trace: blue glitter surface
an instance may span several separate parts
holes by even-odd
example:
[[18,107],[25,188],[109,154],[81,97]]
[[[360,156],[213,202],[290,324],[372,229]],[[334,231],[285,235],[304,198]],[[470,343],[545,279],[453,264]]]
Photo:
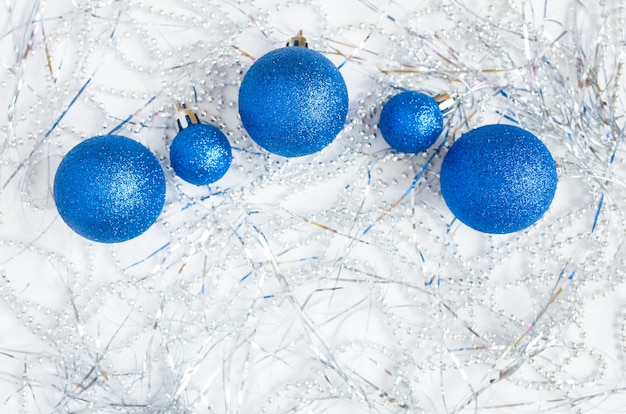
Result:
[[420,92],[406,91],[392,97],[384,106],[381,112],[379,123],[379,128],[386,142],[395,150],[406,153],[417,153],[425,150],[434,144],[443,129],[443,116],[438,104],[433,98]]
[[177,134],[170,148],[170,159],[172,167],[180,178],[195,185],[205,185],[215,182],[225,175],[230,166],[232,159],[232,153],[230,143],[224,134],[214,126],[202,124],[191,124]]
[[504,234],[521,230],[535,223],[548,209],[553,199],[557,184],[556,166],[550,152],[542,142],[532,134],[518,127],[507,125],[488,125],[473,130],[465,134],[454,143],[443,160],[440,178],[442,195],[453,214],[462,222],[474,229],[485,233]]
[[69,151],[60,164],[54,180],[54,197],[59,214],[68,226],[83,237],[97,242],[110,243],[122,242],[133,238],[145,232],[157,219],[164,205],[166,191],[164,173],[157,159],[146,147],[135,141],[121,136],[109,135],[95,137],[82,142]]
[[258,59],[249,70],[242,81],[239,93],[239,112],[244,126],[251,138],[267,151],[287,157],[296,157],[312,154],[322,149],[331,143],[344,126],[348,109],[348,95],[345,83],[340,73],[331,61],[319,53],[303,47],[284,47],[270,52]]

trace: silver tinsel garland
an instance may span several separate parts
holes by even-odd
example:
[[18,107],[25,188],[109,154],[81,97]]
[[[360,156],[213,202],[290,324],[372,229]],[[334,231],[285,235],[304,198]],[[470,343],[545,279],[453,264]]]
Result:
[[[624,100],[625,6],[618,2],[410,0],[291,1],[163,0],[156,1],[8,0],[0,4],[0,107],[5,108],[0,121],[0,405],[2,412],[143,413],[366,413],[613,412],[626,406],[626,301]],[[480,234],[455,221],[439,194],[438,173],[441,160],[450,144],[467,130],[495,121],[519,125],[540,137],[558,162],[559,185],[553,206],[539,222],[523,232],[500,236]],[[311,46],[336,62],[347,81],[352,105],[346,126],[332,145],[314,156],[290,159],[269,155],[249,140],[237,116],[237,86],[255,58],[281,45],[302,28]],[[61,159],[74,145],[91,136],[114,132],[140,141],[159,157],[169,182],[166,206],[158,222],[141,237],[118,245],[91,244],[70,231],[57,214],[51,192],[52,178]],[[171,117],[174,103],[185,101],[195,107],[203,121],[221,127],[234,147],[234,165],[218,184],[197,188],[178,179],[169,168],[168,147],[175,133]],[[442,137],[428,153],[400,155],[387,147],[376,126],[382,104],[401,88],[451,96]]]

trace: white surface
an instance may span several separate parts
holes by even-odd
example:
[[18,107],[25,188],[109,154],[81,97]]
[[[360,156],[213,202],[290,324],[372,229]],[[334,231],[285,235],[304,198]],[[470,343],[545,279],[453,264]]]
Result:
[[[287,6],[283,1],[225,2],[9,1],[0,6],[0,106],[9,109],[0,122],[0,240],[1,303],[0,313],[0,400],[4,412],[260,412],[388,413],[403,412],[620,412],[624,406],[624,220],[623,85],[618,66],[623,60],[623,10],[610,4],[605,11],[562,2],[477,2],[349,1]],[[416,88],[433,93],[454,90],[463,94],[459,107],[446,117],[448,139],[485,122],[500,122],[503,111],[545,140],[562,170],[555,204],[539,224],[524,232],[508,236],[484,236],[454,222],[438,192],[437,173],[441,155],[396,156],[376,134],[376,116],[392,86]],[[310,43],[343,67],[351,98],[349,122],[334,144],[318,156],[287,161],[267,156],[251,143],[237,120],[236,85],[254,57],[281,45],[299,29],[304,29]],[[160,157],[168,178],[168,203],[159,222],[138,239],[119,245],[90,244],[69,230],[55,212],[50,185],[61,156],[82,139],[110,131],[132,114],[131,121],[118,132],[141,141]],[[213,188],[195,188],[178,180],[168,168],[167,146],[174,134],[170,117],[175,100],[191,100],[193,84],[201,100],[197,105],[201,119],[221,126],[236,149],[234,164],[227,176]],[[591,231],[602,192],[606,195],[595,229]],[[407,191],[424,166],[426,171],[413,190]],[[505,86],[510,100],[494,93]],[[405,73],[381,73],[381,69],[402,69]],[[607,162],[616,147],[615,162]]]

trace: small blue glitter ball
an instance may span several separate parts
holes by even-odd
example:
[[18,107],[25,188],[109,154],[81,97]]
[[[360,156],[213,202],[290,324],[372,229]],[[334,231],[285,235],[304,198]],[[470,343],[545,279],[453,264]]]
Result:
[[333,63],[321,54],[304,47],[283,47],[270,52],[258,59],[251,67],[243,79],[239,92],[239,111],[243,125],[252,139],[267,151],[286,157],[296,157],[312,154],[319,151],[331,143],[344,126],[348,110],[348,95],[346,85],[340,73]]
[[451,146],[442,163],[440,179],[442,195],[453,214],[462,222],[474,229],[485,233],[504,234],[521,230],[535,223],[548,209],[555,194],[557,183],[557,176],[555,163],[548,149],[536,136],[518,127],[498,124],[484,126],[473,130],[463,135]]
[[417,153],[425,150],[434,144],[443,129],[443,116],[438,104],[433,98],[420,92],[406,91],[392,97],[384,106],[381,112],[379,123],[379,128],[386,142],[395,150],[406,153]]
[[164,205],[166,188],[164,173],[157,159],[146,147],[131,139],[113,135],[105,135],[92,138],[82,142],[69,151],[58,167],[54,181],[54,199],[60,215],[67,225],[80,235],[94,241],[106,243],[122,242],[133,238],[145,232],[157,219]]
[[170,148],[170,158],[172,167],[178,176],[187,182],[197,185],[205,185],[215,182],[225,175],[230,166],[232,159],[232,153],[230,143],[224,134],[216,127],[204,124],[191,124],[177,134]]

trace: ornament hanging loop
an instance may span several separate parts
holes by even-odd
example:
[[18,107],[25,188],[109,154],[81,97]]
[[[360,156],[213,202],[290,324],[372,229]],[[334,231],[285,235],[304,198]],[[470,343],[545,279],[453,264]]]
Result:
[[175,113],[174,116],[177,132],[188,127],[193,124],[198,124],[199,122],[197,116],[193,110],[188,108],[187,103],[178,103],[174,105],[175,109]]
[[286,46],[288,46],[303,47],[308,48],[308,44],[306,39],[303,35],[303,30],[299,30],[297,35],[291,38],[289,42],[288,42]]
[[457,104],[458,93],[454,92],[446,92],[437,95],[433,98],[438,104],[441,111],[444,115],[451,111]]

